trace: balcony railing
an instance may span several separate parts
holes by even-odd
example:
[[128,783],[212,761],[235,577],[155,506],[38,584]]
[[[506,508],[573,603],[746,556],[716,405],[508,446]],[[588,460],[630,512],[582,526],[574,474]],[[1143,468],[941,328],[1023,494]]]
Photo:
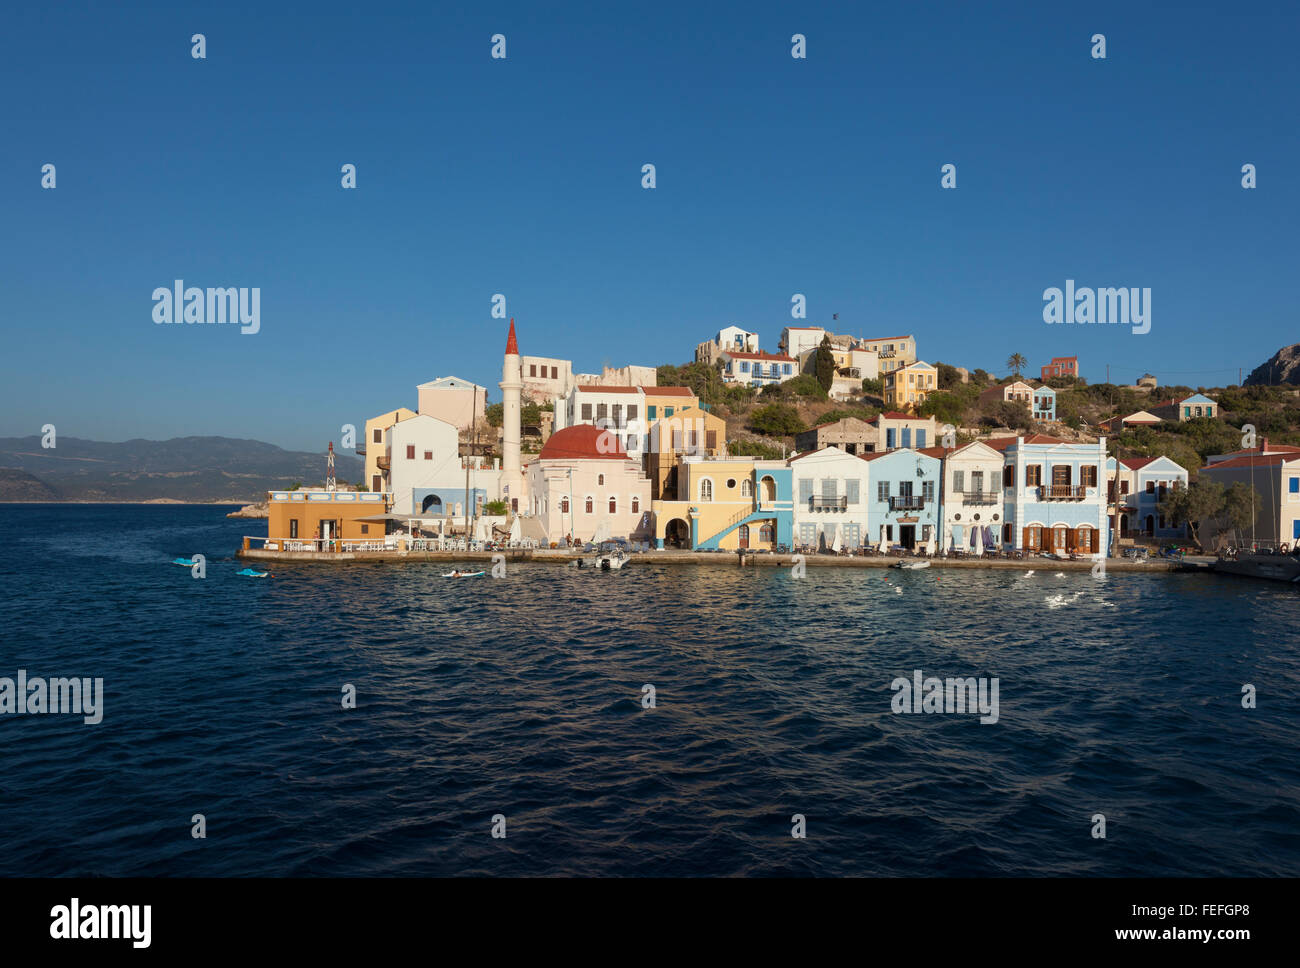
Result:
[[812,511],[837,510],[846,510],[848,506],[848,496],[831,497],[825,496],[819,497],[815,496],[810,499]]
[[1051,485],[1039,485],[1038,490],[1038,500],[1082,500],[1086,498],[1087,487],[1082,485],[1066,485],[1055,484]]
[[907,510],[920,510],[924,508],[925,500],[922,496],[890,496],[889,501],[889,506],[891,511]]
[[1001,502],[1001,496],[995,492],[979,490],[981,491],[958,491],[965,505],[994,505]]

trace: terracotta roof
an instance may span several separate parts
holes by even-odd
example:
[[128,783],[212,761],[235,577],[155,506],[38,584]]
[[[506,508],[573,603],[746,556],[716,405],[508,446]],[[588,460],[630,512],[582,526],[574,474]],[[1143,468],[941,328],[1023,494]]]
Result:
[[515,330],[514,320],[512,316],[510,320],[507,347],[504,355],[519,355]]
[[[1034,434],[1024,437],[1025,444],[1072,444],[1077,442],[1040,434]],[[1016,443],[1017,437],[1003,437],[999,438],[990,438],[982,442],[999,451],[1004,451]]]
[[756,353],[726,350],[722,350],[722,354],[737,359],[763,360],[783,362],[797,362],[793,357],[781,354],[770,354],[763,351]]
[[895,411],[887,411],[880,414],[873,418],[868,422],[873,424],[878,422],[879,418],[883,417],[887,419],[926,420],[931,419]]
[[694,391],[688,387],[676,386],[643,386],[639,388],[647,395],[659,395],[686,396],[695,397]]
[[1273,456],[1285,454],[1300,454],[1300,446],[1269,444],[1266,451],[1259,448],[1250,448],[1229,452],[1223,456],[1229,458],[1251,455],[1262,456]]
[[913,335],[909,334],[905,336],[897,336],[874,338],[864,338],[860,339],[860,342],[872,343],[881,342],[885,342],[893,340],[904,340],[911,339]]
[[1200,469],[1200,473],[1212,472],[1220,469],[1235,468],[1272,466],[1300,459],[1300,455],[1276,454],[1266,456],[1242,457],[1207,465]]
[[563,459],[623,460],[628,459],[619,435],[588,424],[580,424],[557,431],[549,439],[538,455],[538,460]]
[[1129,459],[1123,459],[1119,462],[1131,470],[1138,470],[1146,466],[1159,458],[1147,457],[1149,458]]
[[920,448],[919,452],[935,458],[942,459],[953,451],[943,447],[927,447],[925,448]]

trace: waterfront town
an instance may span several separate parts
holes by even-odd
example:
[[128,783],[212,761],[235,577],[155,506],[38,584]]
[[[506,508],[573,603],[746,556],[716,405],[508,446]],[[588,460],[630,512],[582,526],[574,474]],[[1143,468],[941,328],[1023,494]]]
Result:
[[[1231,443],[1240,431],[1223,423],[1220,402],[1198,391],[1162,399],[1156,377],[1147,373],[1120,399],[1145,402],[1090,422],[1076,413],[1058,413],[1058,398],[1081,383],[1077,356],[1056,357],[1041,366],[1039,379],[1022,378],[1027,362],[1016,354],[1006,378],[923,360],[913,335],[860,338],[809,325],[783,328],[776,353],[761,350],[759,334],[730,325],[699,344],[687,367],[606,366],[600,374],[575,373],[571,360],[521,354],[521,334],[511,318],[505,337],[499,404],[490,405],[488,388],[450,374],[415,387],[414,410],[401,405],[367,420],[355,451],[364,458],[364,481],[345,486],[334,480],[332,443],[325,484],[269,492],[268,529],[260,550],[284,557],[340,553],[575,548],[614,541],[630,550],[858,555],[1094,558],[1126,556],[1243,540],[1287,552],[1300,536],[1300,446],[1271,444],[1265,435],[1207,456],[1193,483],[1189,468],[1167,454],[1123,454],[1113,443],[1121,434],[1207,426]],[[795,412],[797,392],[822,401],[829,409],[811,426],[778,426],[794,444],[780,451],[736,433],[718,400],[774,400],[753,423],[762,426]],[[992,415],[982,426],[962,426],[961,414],[938,405],[959,396]],[[1245,516],[1220,495],[1254,494]],[[678,385],[663,385],[674,370],[690,376]]]

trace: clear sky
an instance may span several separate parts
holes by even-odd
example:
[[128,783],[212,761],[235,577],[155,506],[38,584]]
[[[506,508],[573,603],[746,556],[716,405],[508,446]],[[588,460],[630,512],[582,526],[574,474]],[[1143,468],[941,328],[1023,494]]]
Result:
[[[495,401],[507,323],[490,318],[492,294],[505,293],[523,353],[573,359],[576,369],[689,361],[695,344],[733,322],[757,331],[773,350],[796,292],[807,295],[808,320],[867,337],[915,333],[922,358],[1001,372],[1010,352],[1025,354],[1034,372],[1053,355],[1079,354],[1084,377],[1129,382],[1148,369],[1168,383],[1222,385],[1300,337],[1297,303],[1300,3],[1250,3],[535,3],[8,4],[0,18],[0,327],[3,337],[0,435],[28,435],[53,422],[63,435],[105,440],[218,433],[319,450],[342,426],[415,401],[415,384],[452,373],[488,385]],[[1082,285],[1152,288],[1152,331],[1044,324],[1042,291],[1069,278]],[[193,286],[261,287],[261,330],[154,324],[152,291],[178,278]],[[957,189],[940,188],[940,167],[957,165]],[[191,34],[206,34],[207,59],[191,58]],[[357,165],[357,189],[340,187],[342,164]],[[492,34],[507,36],[506,60],[490,58]],[[1258,167],[1258,189],[1240,187],[1244,163]],[[807,59],[791,58],[792,34],[807,35]],[[640,187],[644,163],[657,165],[657,188]],[[43,164],[56,164],[57,188],[41,189]],[[1095,32],[1106,34],[1107,59],[1090,57]]]

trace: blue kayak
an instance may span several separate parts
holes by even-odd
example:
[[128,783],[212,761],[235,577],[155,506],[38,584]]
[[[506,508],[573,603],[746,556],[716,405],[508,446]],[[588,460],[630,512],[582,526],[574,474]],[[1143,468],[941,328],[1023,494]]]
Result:
[[246,568],[236,573],[238,576],[257,577],[268,577],[269,573],[267,572],[261,572],[255,571],[249,568]]
[[189,567],[195,564],[194,560],[191,558],[181,558],[177,557],[172,560],[173,564],[181,565]]

